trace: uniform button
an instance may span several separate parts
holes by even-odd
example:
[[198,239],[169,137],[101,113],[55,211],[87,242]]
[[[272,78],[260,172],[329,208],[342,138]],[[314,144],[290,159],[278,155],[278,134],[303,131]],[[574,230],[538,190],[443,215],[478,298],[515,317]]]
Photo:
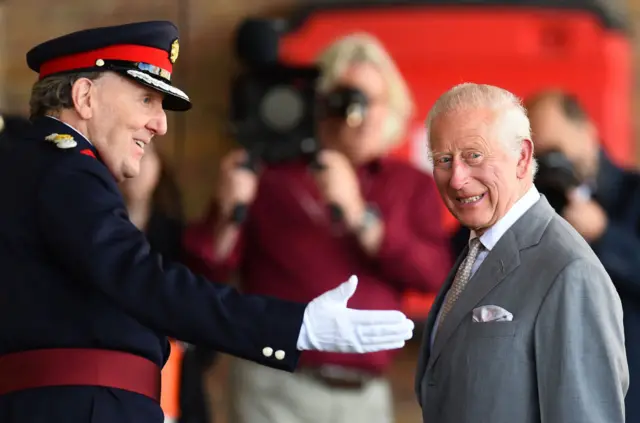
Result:
[[275,352],[275,358],[278,360],[283,360],[285,356],[285,352],[283,350],[279,350]]
[[262,351],[264,356],[267,357],[271,357],[273,353],[273,349],[270,347],[264,347]]

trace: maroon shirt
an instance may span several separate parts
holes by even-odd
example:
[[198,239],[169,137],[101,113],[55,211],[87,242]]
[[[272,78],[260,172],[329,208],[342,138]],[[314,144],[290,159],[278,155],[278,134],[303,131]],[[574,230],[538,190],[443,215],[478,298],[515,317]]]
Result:
[[[372,309],[401,309],[401,297],[406,290],[433,292],[440,288],[451,266],[449,239],[442,226],[441,203],[432,178],[404,161],[388,158],[357,169],[363,197],[379,209],[385,227],[383,240],[378,254],[372,258],[364,252],[356,238],[340,224],[331,222],[326,206],[322,201],[313,177],[302,163],[294,163],[267,169],[262,175],[257,195],[244,225],[236,248],[226,261],[216,262],[213,249],[213,228],[216,223],[215,206],[203,222],[189,226],[186,235],[186,248],[206,263],[206,269],[198,268],[213,280],[227,280],[234,269],[239,270],[242,292],[268,295],[290,300],[307,302],[344,281],[353,273],[360,279],[357,291],[348,303],[351,308]],[[380,373],[385,371],[396,351],[372,353],[364,355],[327,353],[306,350],[299,361],[301,366],[333,364]]]

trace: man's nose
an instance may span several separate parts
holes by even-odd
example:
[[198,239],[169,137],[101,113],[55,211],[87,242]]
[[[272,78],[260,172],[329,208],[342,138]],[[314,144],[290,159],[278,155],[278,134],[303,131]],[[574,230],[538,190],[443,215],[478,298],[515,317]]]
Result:
[[451,172],[450,187],[454,190],[461,190],[467,182],[469,178],[469,170],[466,164],[462,163],[458,160],[454,160],[452,164]]
[[149,122],[146,127],[155,134],[161,136],[166,134],[167,130],[167,119],[165,111],[162,108]]

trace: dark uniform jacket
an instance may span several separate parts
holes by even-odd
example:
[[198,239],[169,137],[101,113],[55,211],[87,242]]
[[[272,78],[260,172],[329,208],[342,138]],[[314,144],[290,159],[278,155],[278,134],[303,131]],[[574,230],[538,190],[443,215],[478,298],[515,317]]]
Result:
[[[186,267],[165,260],[151,248],[144,235],[130,222],[117,183],[91,144],[69,126],[53,118],[43,117],[20,139],[12,139],[0,156],[0,267],[0,354],[45,348],[91,348],[120,350],[140,355],[162,366],[169,355],[167,336],[220,351],[276,368],[293,372],[299,357],[296,345],[306,304],[242,295],[229,286],[217,284],[191,273]],[[153,400],[134,393],[100,387],[61,387],[26,390],[0,397],[0,421],[4,423],[67,422],[162,422],[162,410]],[[78,145],[69,149],[45,139],[52,134],[68,134]],[[286,352],[284,357],[262,354],[265,347]]]

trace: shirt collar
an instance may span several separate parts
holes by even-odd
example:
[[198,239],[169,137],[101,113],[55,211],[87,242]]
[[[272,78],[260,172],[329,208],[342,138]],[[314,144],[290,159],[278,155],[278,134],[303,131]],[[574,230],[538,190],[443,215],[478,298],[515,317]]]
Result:
[[[540,195],[535,186],[532,186],[511,208],[506,214],[484,233],[480,237],[480,241],[485,248],[489,251],[493,249],[500,239],[517,220],[523,215],[540,199]],[[469,242],[478,236],[472,229]]]

